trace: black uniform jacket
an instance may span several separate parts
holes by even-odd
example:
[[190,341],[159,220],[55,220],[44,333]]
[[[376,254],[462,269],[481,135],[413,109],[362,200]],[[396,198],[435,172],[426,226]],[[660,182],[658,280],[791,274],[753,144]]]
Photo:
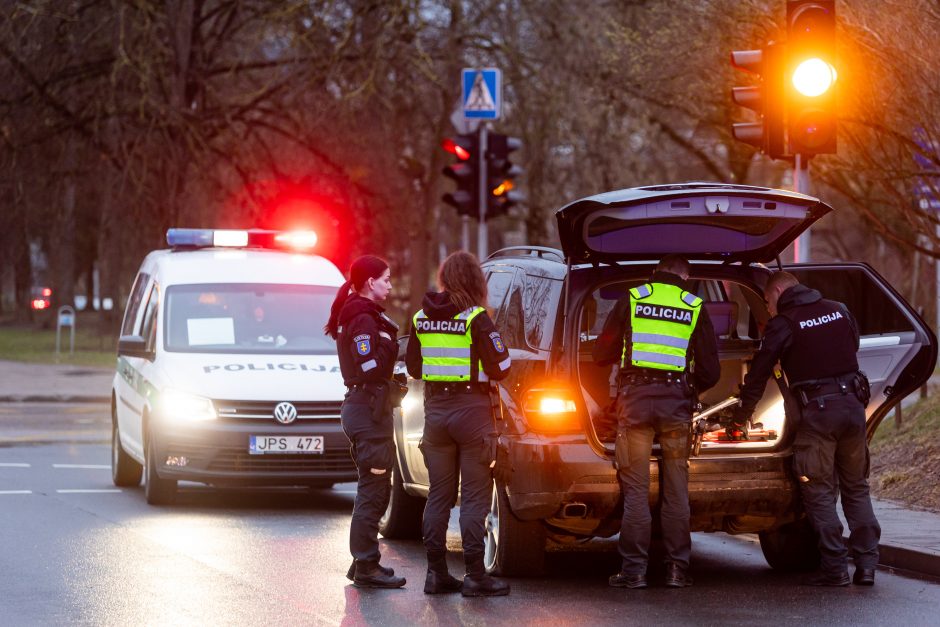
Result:
[[[478,364],[482,363],[484,373],[492,380],[501,380],[508,375],[511,361],[504,342],[487,313],[483,312],[476,316],[471,323],[471,381],[478,381]],[[446,320],[454,318],[461,311],[451,301],[447,292],[427,292],[423,300],[422,306],[425,316],[432,320]],[[413,377],[419,380],[422,376],[422,363],[420,338],[412,325],[406,356],[407,372]]]
[[[714,386],[720,378],[720,366],[715,332],[705,307],[699,313],[697,323],[690,339],[687,363],[694,363],[694,370],[690,372],[690,381],[700,393]],[[601,335],[597,338],[593,351],[593,359],[599,365],[604,366],[620,362],[623,354],[625,339],[630,335],[630,296],[618,301],[606,320]],[[678,275],[665,272],[654,272],[650,282],[670,284],[688,291],[689,287]],[[650,372],[650,369],[635,367],[628,363],[622,370],[622,374]]]
[[823,299],[819,292],[802,285],[794,285],[781,294],[777,304],[778,314],[768,321],[760,349],[754,358],[742,388],[740,413],[749,416],[762,396],[768,379],[772,374],[774,366],[779,359],[791,387],[807,381],[849,374],[858,371],[856,352],[859,346],[859,334],[856,322],[843,303]]
[[396,339],[397,325],[384,314],[384,310],[378,303],[353,293],[343,305],[338,318],[339,332],[337,338],[337,344],[341,373],[347,386],[366,383],[375,383],[390,380],[397,355],[397,344]]

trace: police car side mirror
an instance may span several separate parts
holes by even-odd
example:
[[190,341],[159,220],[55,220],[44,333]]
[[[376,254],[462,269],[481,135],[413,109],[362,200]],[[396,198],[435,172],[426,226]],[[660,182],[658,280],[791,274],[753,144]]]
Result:
[[401,361],[405,359],[408,344],[409,336],[405,335],[398,338],[398,347],[397,360]]
[[136,357],[143,358],[148,360],[153,358],[153,351],[148,350],[146,345],[147,343],[143,337],[137,336],[120,336],[118,343],[118,347],[117,351],[119,356]]

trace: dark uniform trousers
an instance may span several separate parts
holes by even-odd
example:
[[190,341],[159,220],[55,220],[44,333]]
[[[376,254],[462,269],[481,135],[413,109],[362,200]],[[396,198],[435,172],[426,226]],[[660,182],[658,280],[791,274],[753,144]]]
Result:
[[451,510],[456,504],[459,483],[461,500],[459,519],[465,561],[468,566],[475,563],[481,565],[484,549],[485,520],[491,506],[493,482],[483,438],[494,431],[490,400],[487,395],[480,393],[448,393],[425,398],[425,424],[421,447],[428,468],[430,484],[429,494],[423,517],[423,540],[429,556],[443,556],[446,552],[446,533]]
[[387,509],[391,491],[391,477],[395,453],[391,414],[384,416],[377,422],[373,417],[370,405],[371,395],[365,391],[349,391],[341,409],[342,426],[351,443],[351,454],[356,464],[359,476],[350,529],[350,552],[356,560],[378,562],[381,557],[377,538],[379,521]]
[[868,484],[869,460],[864,407],[854,394],[826,397],[823,408],[813,399],[803,408],[802,417],[794,443],[794,472],[800,484],[804,507],[819,538],[822,570],[829,573],[840,573],[846,571],[847,551],[843,537],[843,527],[837,515],[835,497],[837,488],[840,494],[843,510],[850,529],[849,545],[857,568],[875,569],[878,561],[878,545],[881,531],[872,508]]
[[688,480],[689,428],[691,417],[691,395],[683,385],[645,384],[621,387],[618,402],[618,434],[616,442],[618,477],[624,501],[624,508],[618,549],[622,558],[622,572],[629,574],[646,574],[652,522],[649,499],[650,485],[650,460],[654,436],[658,436],[662,454],[660,470],[660,516],[666,560],[674,563],[684,570],[688,568],[691,550]]

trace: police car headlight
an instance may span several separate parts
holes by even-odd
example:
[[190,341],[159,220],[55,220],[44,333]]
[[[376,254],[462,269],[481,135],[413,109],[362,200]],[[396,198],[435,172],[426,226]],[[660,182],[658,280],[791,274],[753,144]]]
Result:
[[175,390],[166,390],[160,397],[160,413],[166,419],[179,422],[189,422],[213,420],[218,417],[211,399]]

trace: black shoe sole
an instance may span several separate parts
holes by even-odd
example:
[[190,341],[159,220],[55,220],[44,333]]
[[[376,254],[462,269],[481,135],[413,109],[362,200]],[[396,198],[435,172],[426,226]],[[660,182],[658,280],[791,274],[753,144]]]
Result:
[[641,583],[619,583],[617,584],[609,583],[609,587],[624,589],[644,589],[648,587],[648,582],[643,582]]
[[870,587],[874,585],[874,581],[873,579],[871,580],[853,581],[854,585]]
[[386,584],[379,582],[367,582],[357,581],[353,580],[353,585],[358,588],[385,589],[397,589],[402,587],[407,583],[404,581],[399,584]]
[[501,596],[505,596],[510,594],[510,589],[505,590],[484,592],[485,591],[479,591],[469,592],[463,591],[461,592],[462,596],[467,597],[482,597]]
[[431,595],[453,594],[462,592],[462,587],[455,587],[457,588],[439,589],[432,589],[424,588],[424,594]]

